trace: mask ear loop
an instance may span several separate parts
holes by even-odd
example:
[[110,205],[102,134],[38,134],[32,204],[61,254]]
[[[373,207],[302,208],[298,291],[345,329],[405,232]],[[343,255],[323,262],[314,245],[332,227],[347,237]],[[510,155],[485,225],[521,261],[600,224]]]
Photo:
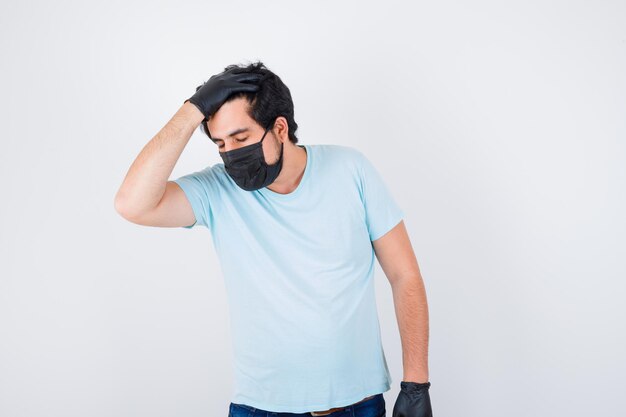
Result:
[[275,125],[276,118],[274,118],[273,122],[266,127],[264,134],[260,142],[259,143],[263,142],[264,138],[268,135],[267,134]]

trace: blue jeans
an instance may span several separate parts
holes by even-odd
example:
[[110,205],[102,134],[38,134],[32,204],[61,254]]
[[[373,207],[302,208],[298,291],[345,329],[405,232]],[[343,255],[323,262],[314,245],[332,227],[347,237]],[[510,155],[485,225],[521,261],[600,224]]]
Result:
[[[383,393],[379,393],[372,398],[357,404],[351,405],[342,410],[336,411],[329,414],[323,417],[385,417],[386,413],[385,402]],[[230,404],[228,417],[313,417],[309,412],[303,413],[273,412],[259,409],[242,404],[236,404],[231,402]]]

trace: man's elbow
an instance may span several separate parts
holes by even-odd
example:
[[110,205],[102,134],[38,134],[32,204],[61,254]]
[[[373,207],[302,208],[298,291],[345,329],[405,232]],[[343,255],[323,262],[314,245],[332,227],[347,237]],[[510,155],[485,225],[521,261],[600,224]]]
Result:
[[119,193],[114,199],[114,208],[117,213],[123,218],[131,222],[136,223],[136,217],[137,219],[136,211],[131,208],[124,199],[119,196]]

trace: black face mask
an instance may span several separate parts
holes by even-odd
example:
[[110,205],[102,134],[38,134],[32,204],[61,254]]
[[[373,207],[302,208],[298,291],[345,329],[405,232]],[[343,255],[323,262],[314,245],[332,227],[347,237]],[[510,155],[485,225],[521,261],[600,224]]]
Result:
[[259,142],[239,148],[224,152],[219,153],[224,162],[225,170],[239,187],[247,191],[253,191],[270,185],[276,178],[279,174],[282,168],[283,156],[283,146],[282,142],[279,160],[270,166],[266,163],[262,147],[262,143],[270,127],[268,127]]

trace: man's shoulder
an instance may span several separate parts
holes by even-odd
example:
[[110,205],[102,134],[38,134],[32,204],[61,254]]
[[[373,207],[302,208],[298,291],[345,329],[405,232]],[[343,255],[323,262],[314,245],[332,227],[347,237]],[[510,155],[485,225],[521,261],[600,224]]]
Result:
[[316,144],[314,145],[308,145],[315,149],[313,150],[323,158],[336,158],[342,162],[346,162],[349,160],[358,160],[364,156],[362,152],[356,148],[351,146],[335,144]]
[[175,180],[175,182],[184,181],[191,181],[196,184],[204,186],[207,190],[211,189],[215,190],[227,187],[230,185],[230,180],[228,175],[225,170],[223,163],[214,163],[216,164],[206,166],[205,168],[187,174]]
[[206,166],[206,167],[198,171],[196,171],[188,175],[194,175],[206,179],[213,178],[217,178],[226,174],[225,168],[223,163],[214,163],[216,164]]

